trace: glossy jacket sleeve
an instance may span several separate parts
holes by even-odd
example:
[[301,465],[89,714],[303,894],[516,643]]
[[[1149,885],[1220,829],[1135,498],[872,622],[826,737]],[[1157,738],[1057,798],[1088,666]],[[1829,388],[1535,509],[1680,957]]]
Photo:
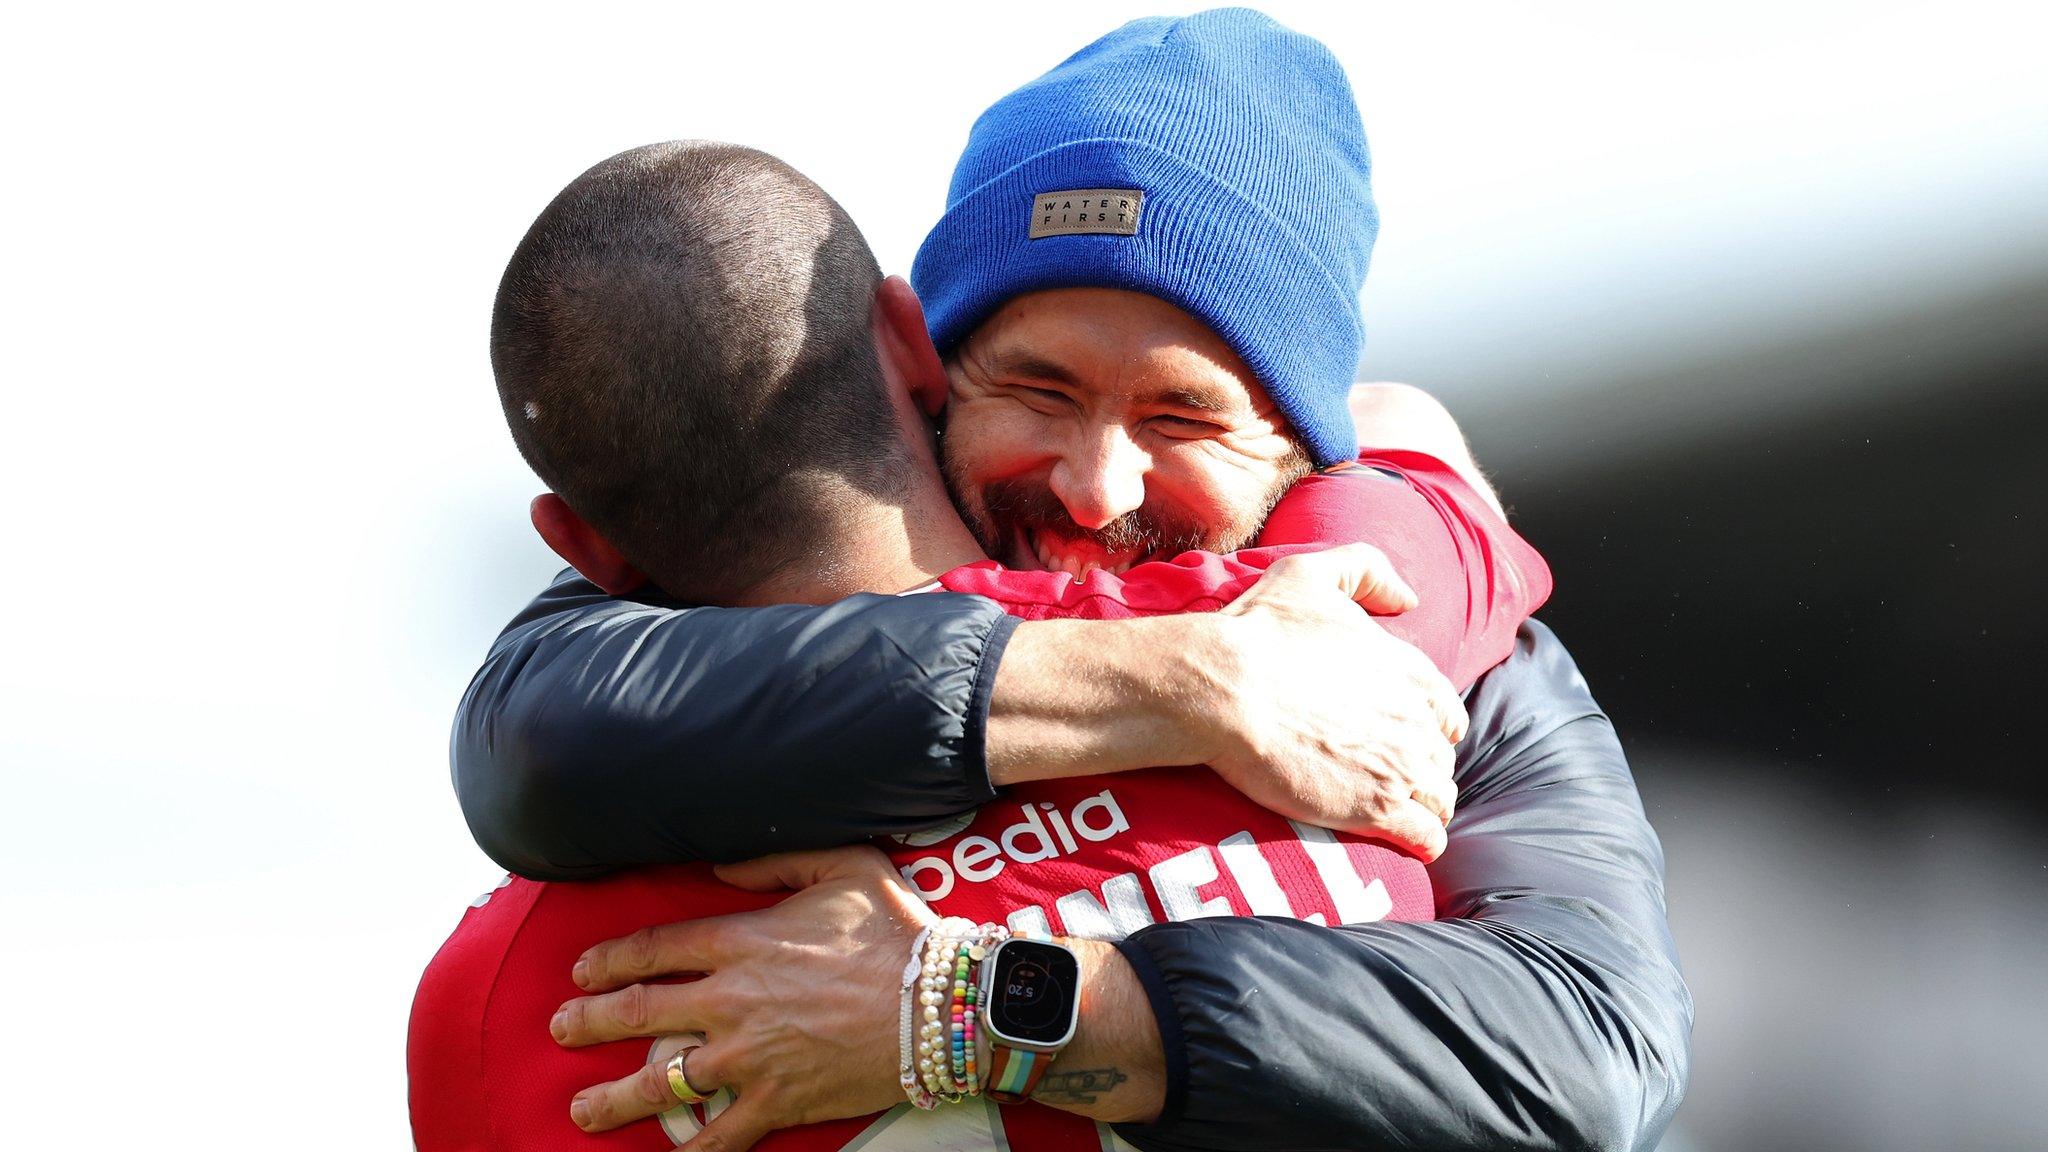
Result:
[[567,571],[502,633],[460,703],[451,740],[452,771],[463,812],[482,850],[511,872],[538,879],[580,879],[634,864],[749,858],[774,851],[839,845],[879,834],[916,830],[992,799],[984,755],[985,725],[997,664],[1016,622],[986,598],[939,593],[902,597],[861,594],[827,606],[694,607],[611,597]]
[[1677,1107],[1686,1083],[1692,1008],[1666,922],[1662,853],[1613,730],[1554,634],[1531,621],[1509,660],[1482,678],[1467,704],[1474,724],[1459,757],[1460,800],[1445,855],[1431,869],[1440,920],[1327,928],[1280,919],[1214,918],[1149,926],[1122,943],[1159,1016],[1169,1078],[1166,1103],[1156,1124],[1119,1126],[1118,1133],[1142,1149],[1647,1149],[1655,1146]]

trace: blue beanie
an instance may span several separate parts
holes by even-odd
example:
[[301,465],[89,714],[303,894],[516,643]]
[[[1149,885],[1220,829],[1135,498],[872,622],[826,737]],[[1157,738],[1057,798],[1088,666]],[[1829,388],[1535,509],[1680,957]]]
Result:
[[1367,145],[1353,95],[1340,65],[1323,45],[1248,9],[1220,9],[1185,18],[1143,18],[1119,28],[995,104],[977,121],[953,177],[945,214],[921,246],[911,273],[939,350],[946,354],[1011,297],[1052,287],[1109,287],[1147,293],[1175,304],[1204,321],[1239,354],[1268,391],[1320,467],[1356,456],[1357,442],[1347,401],[1363,341],[1358,301],[1377,229]]

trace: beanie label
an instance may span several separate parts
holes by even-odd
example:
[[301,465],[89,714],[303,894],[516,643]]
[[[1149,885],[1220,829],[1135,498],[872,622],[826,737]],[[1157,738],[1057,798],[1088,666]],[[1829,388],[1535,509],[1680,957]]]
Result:
[[1028,237],[1033,240],[1053,236],[1084,234],[1136,235],[1145,192],[1137,189],[1089,188],[1038,193],[1034,198]]

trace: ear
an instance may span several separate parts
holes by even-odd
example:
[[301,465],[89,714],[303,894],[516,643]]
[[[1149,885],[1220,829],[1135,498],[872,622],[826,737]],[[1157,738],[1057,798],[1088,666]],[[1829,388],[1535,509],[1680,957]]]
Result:
[[899,276],[889,276],[877,288],[872,320],[877,349],[885,375],[891,387],[906,390],[927,417],[936,417],[945,407],[950,385],[928,331],[922,307],[910,285]]
[[549,492],[536,497],[530,505],[530,516],[535,529],[554,552],[607,594],[621,596],[645,583],[647,578],[631,565],[622,554],[574,511],[559,495]]

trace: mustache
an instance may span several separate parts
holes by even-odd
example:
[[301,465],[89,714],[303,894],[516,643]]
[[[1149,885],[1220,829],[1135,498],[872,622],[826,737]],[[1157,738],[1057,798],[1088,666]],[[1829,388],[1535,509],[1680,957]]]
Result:
[[1042,532],[1072,541],[1084,539],[1111,553],[1133,552],[1141,556],[1171,556],[1204,547],[1207,533],[1191,519],[1142,506],[1097,529],[1083,528],[1073,520],[1058,497],[1041,484],[1020,480],[1008,480],[989,483],[981,492],[987,515],[1002,536],[1010,527]]

